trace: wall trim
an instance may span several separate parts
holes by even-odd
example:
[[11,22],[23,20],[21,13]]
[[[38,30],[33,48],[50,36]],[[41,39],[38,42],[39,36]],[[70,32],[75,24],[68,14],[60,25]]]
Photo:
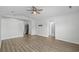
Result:
[[19,37],[24,37],[24,35],[16,35],[18,36],[14,36],[5,38],[0,38],[3,40],[11,39]]
[[[60,41],[64,41],[70,43],[79,45],[79,42],[73,42],[66,40],[62,40]],[[61,39],[54,39],[56,40],[60,40]]]

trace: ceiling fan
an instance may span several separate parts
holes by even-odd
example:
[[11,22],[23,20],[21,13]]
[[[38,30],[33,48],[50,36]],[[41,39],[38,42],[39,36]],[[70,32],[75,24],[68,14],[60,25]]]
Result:
[[32,14],[35,15],[40,14],[40,11],[44,10],[42,9],[38,9],[38,8],[34,6],[33,5],[31,10],[26,10],[28,11],[32,11]]

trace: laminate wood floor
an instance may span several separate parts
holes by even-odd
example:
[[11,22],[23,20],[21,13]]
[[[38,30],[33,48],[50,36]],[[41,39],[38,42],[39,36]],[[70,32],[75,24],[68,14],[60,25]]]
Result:
[[24,37],[16,38],[4,40],[2,41],[2,45],[0,51],[3,52],[79,52],[79,45],[74,44],[62,41],[58,40],[56,40],[53,38],[49,38],[38,36],[26,36]]

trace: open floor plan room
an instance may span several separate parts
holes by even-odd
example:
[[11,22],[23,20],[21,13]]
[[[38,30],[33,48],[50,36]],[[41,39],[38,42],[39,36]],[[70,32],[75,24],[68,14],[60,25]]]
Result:
[[0,6],[0,52],[79,52],[79,6]]

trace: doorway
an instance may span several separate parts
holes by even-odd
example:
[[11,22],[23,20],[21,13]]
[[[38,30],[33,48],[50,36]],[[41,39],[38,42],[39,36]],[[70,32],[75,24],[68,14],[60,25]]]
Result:
[[26,20],[24,23],[24,36],[31,36],[31,20]]
[[54,38],[55,38],[55,23],[53,22],[49,22],[49,37]]
[[29,24],[25,24],[25,35],[29,35]]

